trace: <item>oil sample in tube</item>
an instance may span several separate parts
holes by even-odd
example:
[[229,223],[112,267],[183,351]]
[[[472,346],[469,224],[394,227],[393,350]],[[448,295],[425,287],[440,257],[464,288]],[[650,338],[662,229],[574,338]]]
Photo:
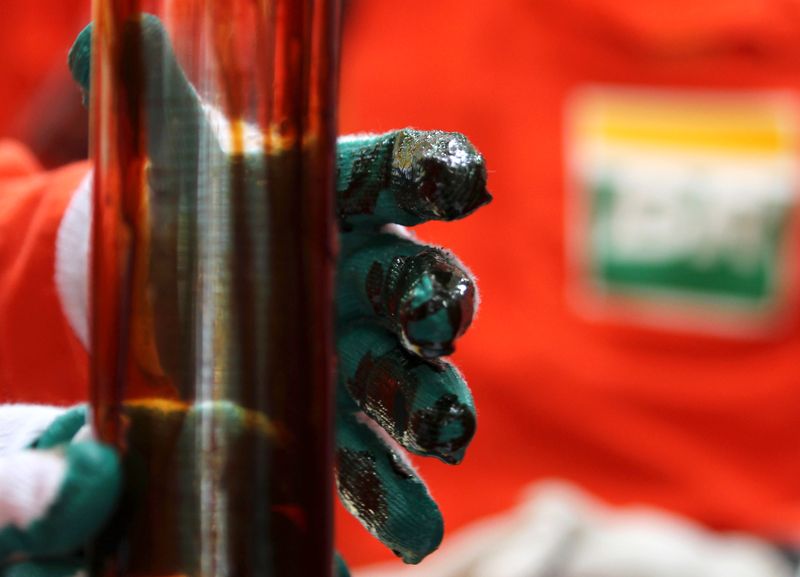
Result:
[[323,576],[331,573],[332,377],[332,322],[334,98],[337,8],[331,0],[97,0],[94,7],[93,58],[91,85],[92,151],[95,167],[92,255],[92,399],[94,423],[100,438],[117,446],[123,455],[127,486],[117,516],[93,550],[92,572],[96,575],[279,576]]

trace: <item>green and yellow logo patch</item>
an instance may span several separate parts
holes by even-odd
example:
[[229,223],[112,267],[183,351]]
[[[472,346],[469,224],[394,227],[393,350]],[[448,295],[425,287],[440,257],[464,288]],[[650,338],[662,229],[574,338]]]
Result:
[[590,87],[575,95],[567,109],[567,145],[571,257],[575,294],[582,309],[592,315],[707,332],[750,335],[767,332],[776,326],[791,303],[794,220],[800,176],[796,104],[790,95],[779,92],[717,92],[644,90]]

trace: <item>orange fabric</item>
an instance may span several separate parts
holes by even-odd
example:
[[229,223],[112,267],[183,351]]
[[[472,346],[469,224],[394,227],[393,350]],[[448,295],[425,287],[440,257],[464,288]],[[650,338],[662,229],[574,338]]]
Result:
[[34,403],[67,404],[85,400],[87,393],[87,370],[86,353],[64,316],[54,282],[55,240],[62,215],[72,195],[88,168],[87,162],[72,164],[52,172],[43,172],[27,150],[17,143],[0,139],[0,272],[0,394],[0,402],[17,401]]
[[[800,539],[800,338],[794,313],[792,331],[774,340],[746,342],[593,323],[579,317],[567,304],[563,116],[566,98],[575,87],[587,82],[643,86],[722,88],[779,88],[800,91],[796,62],[800,62],[799,1],[591,0],[483,2],[479,0],[412,0],[402,3],[353,0],[343,51],[340,131],[382,130],[408,125],[465,132],[486,156],[495,202],[463,222],[421,227],[422,237],[450,247],[478,274],[483,298],[482,310],[455,357],[472,385],[479,411],[478,434],[463,464],[456,469],[428,460],[416,460],[443,511],[448,532],[476,518],[512,505],[524,484],[546,477],[567,477],[614,503],[646,501],[684,513],[715,527],[750,530],[778,539]],[[344,513],[336,521],[341,551],[354,564],[390,557]]]
[[[40,119],[30,117],[34,113],[42,114],[42,90],[53,89],[77,91],[72,82],[66,64],[67,52],[73,41],[89,18],[89,2],[85,0],[27,0],[23,2],[4,2],[0,14],[0,71],[4,78],[0,85],[0,136],[22,137],[28,125]],[[59,104],[52,94],[48,96],[51,108]]]

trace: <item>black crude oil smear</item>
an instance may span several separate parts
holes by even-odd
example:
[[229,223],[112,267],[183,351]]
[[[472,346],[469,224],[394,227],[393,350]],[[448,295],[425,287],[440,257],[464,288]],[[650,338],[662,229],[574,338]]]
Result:
[[[469,407],[459,402],[456,396],[452,394],[446,394],[439,399],[432,408],[424,408],[413,413],[411,417],[411,427],[415,432],[420,444],[430,447],[448,463],[455,464],[461,460],[457,456],[473,437],[476,427],[475,415]],[[461,431],[458,435],[445,440],[443,432],[445,428],[453,428]]]
[[[457,133],[404,129],[386,134],[359,149],[350,152],[348,144],[340,144],[337,181],[338,203],[338,215],[343,231],[353,228],[347,218],[351,216],[375,214],[381,193],[387,192],[393,195],[397,208],[421,220],[453,220],[466,216],[493,199],[486,189],[487,175],[484,160],[464,135]],[[392,215],[380,215],[390,219]]]
[[484,159],[464,135],[457,132],[402,130],[397,133],[394,144],[391,174],[391,182],[399,206],[408,212],[427,219],[452,220],[466,216],[493,199],[486,188],[487,176]]
[[389,513],[384,487],[376,468],[375,458],[369,452],[340,448],[337,452],[336,458],[337,478],[339,491],[346,505],[374,532],[378,532],[388,519]]
[[412,372],[414,366],[424,362],[396,350],[376,358],[369,352],[362,358],[353,377],[347,381],[348,390],[358,405],[395,437],[403,437],[406,433],[409,420],[409,410],[412,406],[419,384],[417,379]]
[[[337,175],[337,180],[340,184],[339,188],[338,217],[343,226],[347,226],[346,216],[374,214],[380,192],[388,187],[389,182],[390,152],[390,141],[382,139],[370,147],[366,147],[358,152],[352,160],[349,177],[346,186],[341,186],[341,175]],[[339,171],[346,160],[344,155],[339,154]]]
[[[434,248],[429,248],[412,257],[398,257],[393,260],[384,277],[382,266],[377,262],[373,264],[366,278],[365,291],[377,315],[388,319],[393,329],[403,338],[405,344],[423,357],[432,358],[453,353],[454,341],[464,334],[474,318],[476,292],[474,282],[464,271],[453,262],[447,253]],[[429,331],[412,325],[435,315],[444,308],[449,327],[440,327],[433,336]],[[420,304],[413,301],[414,289],[417,284],[426,280],[431,288],[430,297]]]
[[420,384],[413,369],[423,364],[438,370],[445,370],[443,363],[432,363],[401,350],[396,349],[377,358],[368,352],[359,364],[354,376],[346,382],[348,390],[360,408],[372,417],[388,432],[408,448],[427,454],[433,454],[450,464],[460,461],[460,454],[474,435],[476,425],[474,413],[467,405],[460,403],[455,395],[447,394],[441,397],[433,407],[415,408],[415,403]]

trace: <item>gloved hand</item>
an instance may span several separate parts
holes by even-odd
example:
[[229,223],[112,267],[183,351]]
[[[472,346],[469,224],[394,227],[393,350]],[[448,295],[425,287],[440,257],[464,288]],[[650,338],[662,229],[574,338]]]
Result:
[[6,577],[63,577],[75,575],[83,565],[78,551],[96,533],[112,512],[120,491],[121,479],[118,457],[113,449],[85,438],[85,407],[63,409],[26,405],[0,406],[0,548],[0,574]]
[[[342,233],[337,288],[337,344],[340,358],[336,414],[336,481],[343,503],[373,534],[407,562],[416,563],[438,547],[443,534],[443,518],[424,485],[391,439],[415,454],[437,457],[448,463],[459,463],[475,430],[475,412],[470,392],[456,368],[438,357],[452,352],[454,342],[468,329],[474,314],[477,296],[473,278],[450,253],[421,244],[384,226],[389,224],[414,225],[430,220],[451,220],[465,216],[489,201],[483,159],[463,136],[452,133],[402,130],[382,135],[342,138],[338,144],[337,207]],[[174,179],[175,173],[197,175],[187,164],[198,160],[187,154],[213,128],[207,112],[175,61],[161,24],[153,17],[143,17],[143,48],[147,65],[145,86],[167,87],[167,95],[146,95],[148,148],[151,152],[149,182],[154,198],[191,196],[197,183],[188,178]],[[91,27],[81,32],[70,54],[70,66],[75,79],[88,91]]]
[[[122,483],[119,459],[114,449],[90,439],[86,406],[82,405],[67,409],[33,405],[0,405],[0,517],[0,574],[4,577],[73,577],[85,569],[81,549],[97,532],[115,510]],[[199,428],[210,421],[222,422],[228,446],[249,445],[253,440],[279,437],[271,422],[230,402],[195,403],[189,406],[176,402],[153,403],[144,401],[129,403],[126,413],[130,418],[130,433],[160,461],[167,462],[157,447],[165,447],[168,457],[193,453]],[[182,543],[177,535],[164,534],[164,546],[170,556],[183,566],[190,565],[198,556],[192,542]],[[165,474],[157,487],[171,496],[180,495],[173,483],[182,485],[186,482],[169,471],[158,471]],[[346,567],[337,555],[337,576],[347,577]],[[221,469],[240,466],[234,457],[231,461],[219,461]],[[192,470],[177,470],[179,475],[193,475]],[[241,497],[247,501],[239,506],[246,506],[250,503],[245,491]],[[190,502],[176,505],[192,507],[196,503]]]

